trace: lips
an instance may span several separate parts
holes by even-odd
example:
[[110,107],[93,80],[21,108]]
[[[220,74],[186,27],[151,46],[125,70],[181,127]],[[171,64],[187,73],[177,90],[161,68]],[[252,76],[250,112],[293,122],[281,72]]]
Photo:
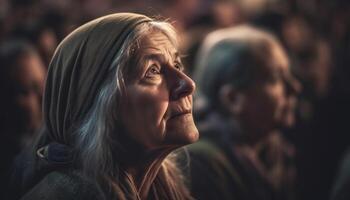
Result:
[[173,119],[184,115],[192,113],[191,112],[191,110],[184,110],[182,111],[176,111],[172,113],[169,119]]

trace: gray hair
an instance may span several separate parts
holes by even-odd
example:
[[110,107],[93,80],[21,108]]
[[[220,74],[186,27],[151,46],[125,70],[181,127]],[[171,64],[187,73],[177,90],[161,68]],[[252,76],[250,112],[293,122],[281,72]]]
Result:
[[269,58],[267,54],[271,53],[271,46],[276,46],[281,47],[277,39],[272,34],[247,25],[242,25],[240,26],[227,28],[215,31],[209,34],[204,41],[197,56],[194,77],[197,84],[197,90],[200,101],[203,105],[198,106],[199,108],[220,106],[218,96],[219,88],[225,84],[233,85],[238,89],[244,89],[253,84],[256,79],[255,73],[258,65],[262,65],[267,64]]
[[114,155],[115,151],[123,152],[125,150],[120,141],[116,141],[115,136],[120,134],[118,123],[118,112],[122,98],[125,94],[125,81],[127,77],[133,70],[137,70],[137,66],[130,66],[131,59],[134,58],[134,53],[139,47],[139,43],[142,38],[148,36],[154,31],[159,31],[165,34],[173,44],[177,46],[177,41],[176,34],[173,28],[169,23],[153,21],[140,24],[129,35],[121,48],[117,53],[115,58],[110,68],[109,77],[105,80],[104,84],[101,88],[99,93],[95,100],[93,105],[83,123],[77,128],[75,137],[76,139],[76,146],[78,154],[79,163],[84,172],[91,177],[97,178],[101,174],[111,177],[117,177],[119,167],[118,158]]

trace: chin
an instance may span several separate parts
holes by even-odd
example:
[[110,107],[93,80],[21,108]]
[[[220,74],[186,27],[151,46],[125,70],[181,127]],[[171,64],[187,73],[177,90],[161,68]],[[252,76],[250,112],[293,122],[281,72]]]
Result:
[[165,139],[165,143],[171,145],[182,146],[194,143],[195,142],[199,139],[199,133],[195,125],[194,124],[188,126],[183,129],[179,129],[170,131],[167,133],[167,137]]
[[193,130],[187,132],[186,134],[187,136],[186,143],[185,145],[194,143],[195,142],[199,139],[199,133],[196,127],[193,128],[195,129],[191,129]]

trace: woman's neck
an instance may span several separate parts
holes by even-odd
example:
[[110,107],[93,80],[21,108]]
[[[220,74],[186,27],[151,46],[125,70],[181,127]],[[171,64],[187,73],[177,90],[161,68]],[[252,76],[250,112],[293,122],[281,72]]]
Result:
[[168,150],[161,149],[163,150],[155,150],[145,153],[138,153],[138,155],[131,156],[133,159],[128,162],[125,167],[127,173],[132,182],[135,186],[139,196],[142,199],[147,199],[153,182],[155,180],[164,160],[167,156],[174,149]]

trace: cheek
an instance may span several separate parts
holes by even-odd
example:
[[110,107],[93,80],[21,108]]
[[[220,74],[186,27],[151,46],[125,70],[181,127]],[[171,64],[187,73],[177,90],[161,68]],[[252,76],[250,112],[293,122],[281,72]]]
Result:
[[151,136],[155,139],[159,138],[159,139],[164,135],[165,129],[165,124],[164,117],[167,110],[168,105],[168,101],[164,101],[156,100],[156,95],[155,98],[150,98],[149,101],[145,101],[145,103],[143,107],[143,110],[139,112],[139,116],[143,118],[143,122],[142,122],[144,130],[147,130],[146,135]]
[[271,109],[272,112],[275,113],[275,117],[280,117],[286,103],[285,94],[284,89],[282,84],[275,84],[277,85],[273,85],[268,91],[268,97]]
[[280,124],[283,118],[283,115],[286,103],[284,88],[282,84],[275,84],[267,88],[266,93],[266,105],[265,105],[267,108],[266,112],[270,113],[269,119],[271,124],[275,127],[276,125]]
[[265,126],[271,128],[282,116],[283,109],[285,102],[283,91],[283,87],[278,84],[272,85],[266,85],[258,89],[249,97],[249,101],[247,106],[249,107],[249,115],[253,118],[255,122],[261,124],[257,126]]
[[168,99],[166,92],[162,92],[156,88],[149,88],[145,90],[141,88],[137,88],[137,90],[132,90],[128,92],[128,99],[127,103],[123,106],[122,110],[122,120],[125,128],[132,138],[138,141],[141,145],[150,148],[157,144],[158,142],[162,140],[165,130],[165,123],[163,119],[167,109],[168,105]]
[[283,120],[282,122],[284,126],[289,127],[293,126],[295,122],[295,110],[297,102],[297,100],[296,96],[292,95],[290,96],[286,96],[285,101],[285,103],[283,111]]

